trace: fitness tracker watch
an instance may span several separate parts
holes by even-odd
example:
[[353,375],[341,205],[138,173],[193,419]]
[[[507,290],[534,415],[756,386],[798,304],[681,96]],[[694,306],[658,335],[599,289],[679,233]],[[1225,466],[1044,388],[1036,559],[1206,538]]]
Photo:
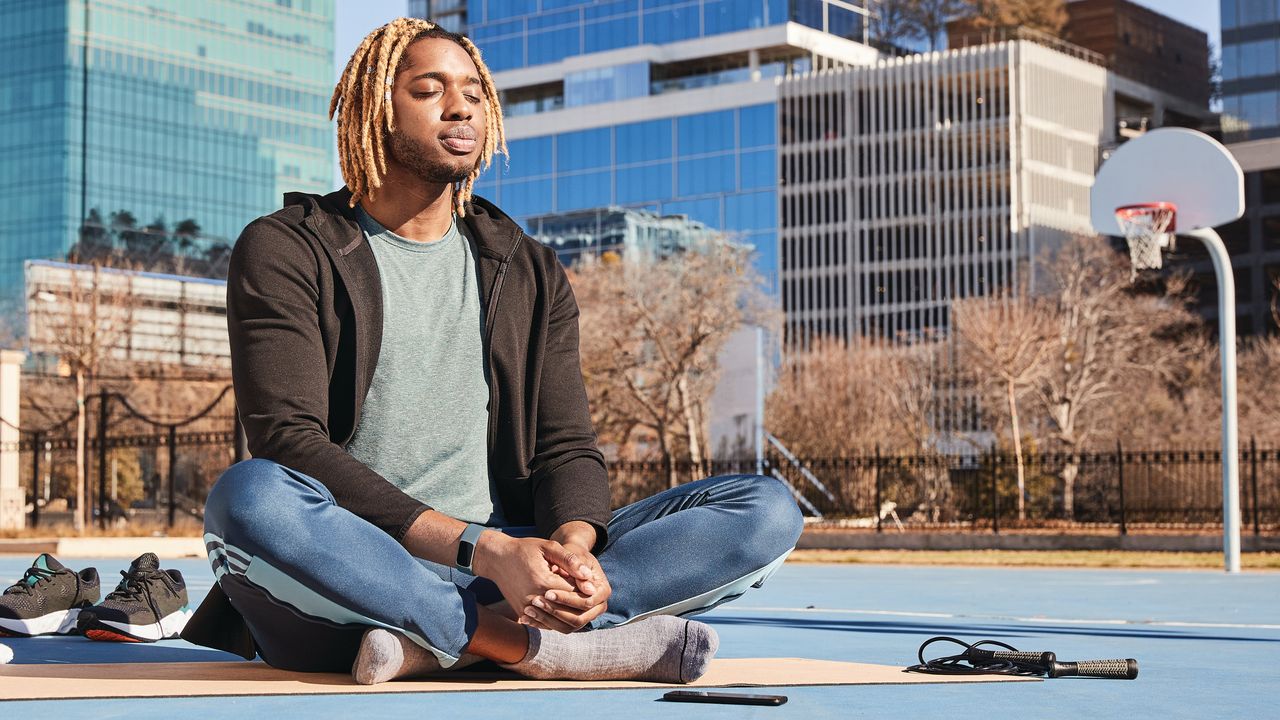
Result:
[[470,522],[464,530],[459,539],[458,552],[455,565],[456,569],[468,575],[474,576],[473,564],[476,547],[480,535],[490,528]]

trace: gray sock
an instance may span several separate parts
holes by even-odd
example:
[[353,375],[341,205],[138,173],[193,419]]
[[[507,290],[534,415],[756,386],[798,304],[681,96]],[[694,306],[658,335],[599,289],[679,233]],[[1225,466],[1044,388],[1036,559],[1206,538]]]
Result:
[[703,675],[718,647],[718,636],[711,627],[703,623],[672,616],[655,616],[614,628],[565,634],[529,628],[529,648],[524,660],[503,667],[535,679],[606,680],[637,680],[672,683],[689,683]]
[[[365,632],[351,672],[354,680],[359,684],[371,685],[397,679],[424,675],[445,670],[433,653],[417,644],[401,633],[374,627]],[[465,667],[481,660],[478,656],[464,654],[449,670]]]

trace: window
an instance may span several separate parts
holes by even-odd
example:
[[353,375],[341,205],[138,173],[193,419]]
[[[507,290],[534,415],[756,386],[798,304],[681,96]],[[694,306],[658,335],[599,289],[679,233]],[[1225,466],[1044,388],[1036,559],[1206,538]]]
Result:
[[701,222],[716,229],[721,227],[720,198],[709,198],[700,200],[691,200],[663,203],[661,210],[662,214],[683,214],[694,220]]
[[[1261,197],[1262,204],[1280,204],[1280,169],[1269,169],[1260,171]],[[1277,241],[1280,241],[1280,235],[1277,235]],[[1277,218],[1277,222],[1280,222],[1280,218]]]
[[664,200],[672,197],[672,165],[668,162],[658,164],[619,169],[616,174],[617,190],[617,203],[626,205],[653,200]]
[[770,103],[761,105],[745,107],[739,111],[739,119],[740,147],[746,148],[770,146],[774,145],[776,141],[776,130],[775,105]]
[[758,192],[725,196],[725,229],[734,230],[754,230],[771,229],[776,227],[776,195],[771,192]]
[[773,150],[742,152],[740,158],[740,180],[742,189],[771,188],[775,187],[777,182],[776,156]]
[[552,186],[550,180],[533,180],[535,181],[504,182],[502,188],[503,209],[511,216],[516,217],[547,213],[552,210],[551,192]]
[[616,126],[617,164],[625,164],[670,158],[672,154],[672,121],[664,119]]
[[1277,7],[1280,3],[1275,0],[1237,0],[1238,6],[1238,26],[1245,26],[1276,21],[1280,15],[1280,8]]
[[567,74],[564,80],[564,100],[566,106],[578,106],[644,96],[648,95],[649,85],[649,63],[643,62],[624,65],[593,69]]
[[707,157],[680,161],[678,165],[678,195],[694,195],[717,192],[728,192],[736,189],[735,160],[731,153]]
[[611,164],[610,127],[556,135],[557,173],[601,167],[607,167]]
[[1269,127],[1280,125],[1280,92],[1265,92],[1240,95],[1240,116],[1254,128]]
[[697,37],[700,32],[700,16],[698,4],[666,8],[652,12],[645,12],[643,19],[643,41],[647,43],[662,44]]
[[[551,137],[539,137],[529,139],[510,141],[508,145],[509,155],[508,168],[500,170],[503,178],[519,179],[540,175],[549,175],[552,171]],[[497,164],[502,165],[502,161],[498,160]]]
[[608,206],[611,202],[610,176],[607,171],[562,175],[557,179],[556,211],[563,211]]
[[578,25],[528,34],[528,65],[535,65],[555,62],[569,56],[580,54],[579,38],[581,33]]
[[584,53],[592,53],[624,47],[629,47],[639,44],[639,19],[633,15],[625,17],[586,23],[583,31]]
[[1236,68],[1233,78],[1272,75],[1280,71],[1280,42],[1275,39],[1269,39],[1255,42],[1243,43],[1236,46],[1238,57]]
[[681,117],[677,120],[677,147],[681,156],[728,150],[734,148],[734,111],[729,110]]

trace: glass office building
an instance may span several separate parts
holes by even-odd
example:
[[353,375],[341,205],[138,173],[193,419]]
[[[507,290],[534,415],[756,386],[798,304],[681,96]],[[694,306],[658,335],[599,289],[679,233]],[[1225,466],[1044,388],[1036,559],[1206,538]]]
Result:
[[825,2],[821,0],[617,0],[610,2],[593,2],[589,0],[468,0],[469,36],[484,50],[485,60],[494,71],[555,62],[569,57],[647,44],[662,44],[793,22],[850,39],[865,40],[866,27],[857,8],[862,2]]
[[9,201],[0,221],[0,296],[11,301],[21,294],[23,260],[30,258],[59,258],[76,240],[83,222],[93,212],[107,224],[114,213],[128,213],[140,228],[160,222],[169,228],[187,218],[199,225],[203,243],[232,242],[247,222],[280,206],[282,192],[297,190],[319,192],[331,190],[333,139],[326,109],[332,88],[334,0],[110,0],[8,0],[0,5],[0,57],[6,70],[0,81],[0,189]]
[[689,250],[704,248],[721,241],[722,234],[682,215],[662,216],[647,211],[614,207],[605,207],[541,216],[529,219],[527,231],[555,250],[562,264],[569,267],[587,258],[597,259],[611,252],[628,262],[643,264]]
[[756,246],[761,270],[776,268],[776,107],[769,103],[731,109],[609,126],[509,141],[510,167],[488,172],[484,182],[477,183],[477,192],[494,200],[507,212],[530,227],[532,216],[616,205],[644,209],[662,215],[681,215],[726,232],[731,239]]
[[756,250],[757,267],[770,282],[777,276],[778,174],[777,79],[816,68],[871,63],[880,55],[864,42],[863,3],[816,0],[623,0],[619,2],[472,0],[467,5],[468,32],[489,63],[502,96],[511,159],[497,163],[477,182],[477,190],[527,226],[534,217],[611,206],[640,209],[661,215],[684,215]]
[[1221,0],[1223,129],[1228,142],[1280,137],[1280,0]]

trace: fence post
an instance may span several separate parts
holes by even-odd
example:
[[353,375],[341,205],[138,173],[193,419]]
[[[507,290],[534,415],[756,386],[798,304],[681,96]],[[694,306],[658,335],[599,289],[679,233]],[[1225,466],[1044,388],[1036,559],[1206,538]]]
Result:
[[1258,463],[1256,436],[1251,436],[1250,443],[1250,474],[1253,532],[1256,537],[1260,534],[1257,467]]
[[1126,511],[1124,469],[1125,464],[1124,459],[1122,443],[1118,438],[1116,443],[1117,457],[1117,472],[1119,495],[1119,525],[1121,537],[1127,535]]
[[874,465],[873,472],[875,497],[874,506],[874,511],[876,515],[876,533],[882,532],[882,527],[883,515],[881,511],[882,503],[881,474],[881,456],[879,442],[875,447]]
[[32,496],[33,500],[32,523],[32,527],[37,527],[39,523],[40,503],[40,490],[39,471],[40,467],[39,458],[42,447],[42,440],[40,431],[33,434],[32,449],[33,454],[32,467]]
[[99,526],[106,529],[109,515],[109,501],[106,494],[107,452],[107,440],[108,402],[109,396],[105,388],[99,390],[98,453],[98,490]]
[[980,489],[981,477],[980,472],[975,472],[970,475],[971,497],[971,529],[976,531],[981,512],[980,493]]
[[168,486],[168,527],[172,528],[175,523],[175,510],[176,506],[175,489],[176,463],[176,425],[168,425],[168,476],[167,480]]
[[997,481],[998,476],[997,465],[998,458],[996,444],[993,442],[991,450],[991,476],[990,481],[992,497],[991,501],[992,519],[992,530],[993,534],[999,534],[999,526],[998,515],[999,509]]

